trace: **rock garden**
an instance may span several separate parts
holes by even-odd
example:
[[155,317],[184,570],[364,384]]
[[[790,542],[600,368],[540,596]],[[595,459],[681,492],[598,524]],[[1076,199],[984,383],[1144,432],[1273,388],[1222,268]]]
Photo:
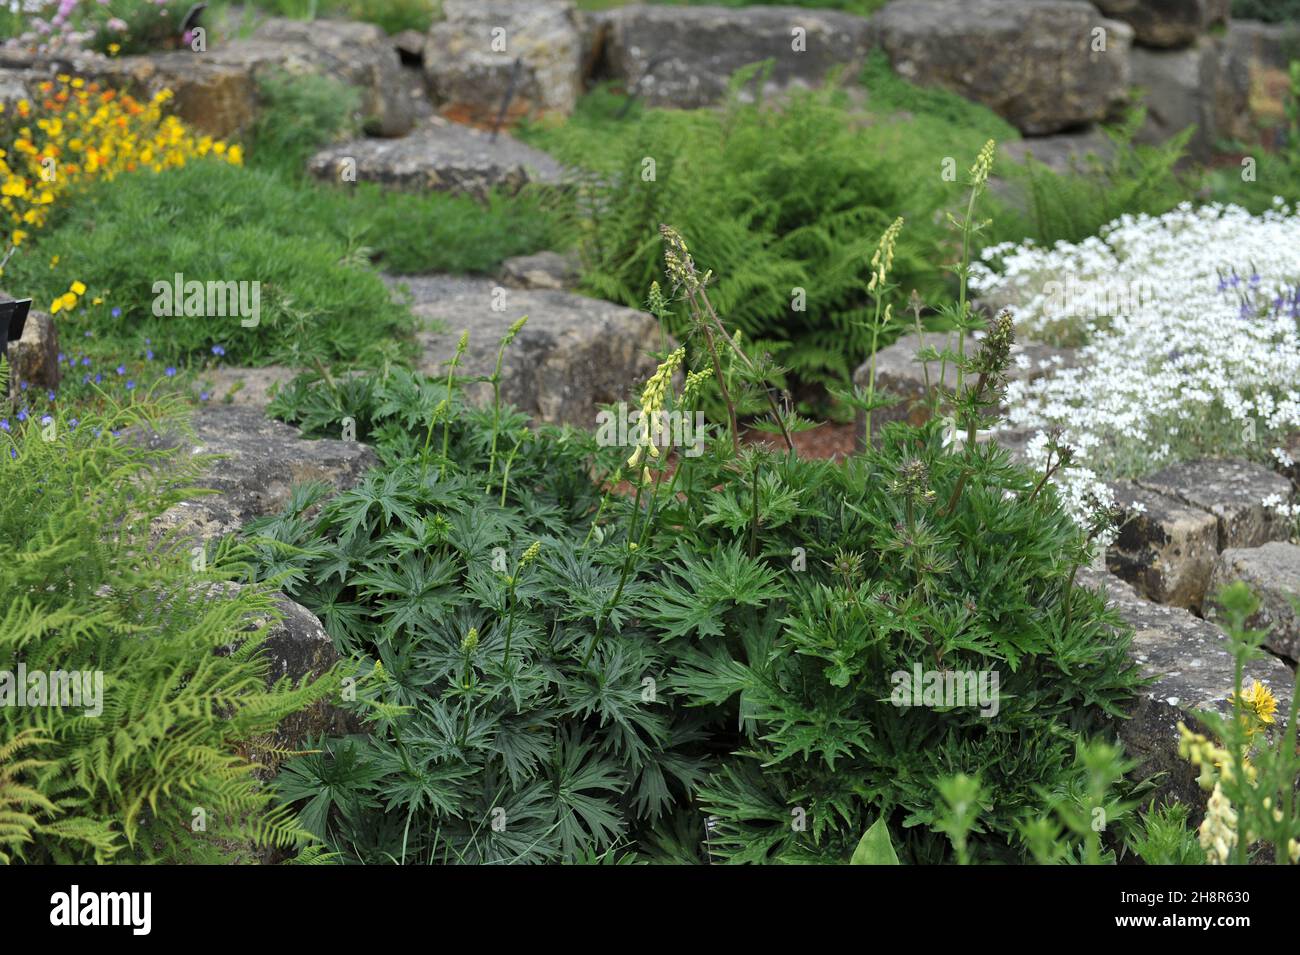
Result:
[[1300,653],[1300,14],[1295,0],[808,0],[790,5],[599,0],[81,0],[15,0],[0,12],[0,863],[1289,865],[1300,863],[1296,667]]

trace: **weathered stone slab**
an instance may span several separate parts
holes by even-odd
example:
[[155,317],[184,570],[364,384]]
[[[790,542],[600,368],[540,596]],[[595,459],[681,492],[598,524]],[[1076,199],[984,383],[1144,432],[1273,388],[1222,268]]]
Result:
[[[1104,17],[1089,3],[1078,0],[1042,0],[1008,3],[998,0],[909,0],[888,4],[871,19],[872,29],[899,75],[922,85],[941,86],[989,107],[1028,135],[1046,135],[1107,118],[1124,103],[1129,85],[1129,53],[1134,31],[1126,24]],[[1099,49],[1098,35],[1104,40],[1105,50]]]
[[1233,80],[1229,67],[1229,53],[1222,39],[1203,36],[1186,49],[1168,50],[1134,48],[1130,55],[1133,84],[1143,90],[1147,110],[1146,121],[1136,137],[1141,142],[1159,146],[1191,125],[1197,128],[1188,143],[1188,155],[1203,162],[1212,156],[1219,140],[1248,134],[1248,97]]
[[1229,14],[1230,0],[1093,0],[1094,4],[1105,14],[1127,23],[1134,28],[1136,43],[1154,47],[1176,47],[1190,44],[1212,27],[1224,24]]
[[[59,347],[57,331],[53,319],[49,314],[33,310],[28,313],[20,340],[8,342],[7,355],[9,366],[10,392],[16,394],[23,385],[43,389],[54,389],[58,387],[62,374],[58,361]],[[12,300],[0,293],[0,301]]]
[[276,513],[288,503],[292,485],[310,481],[322,481],[339,491],[356,486],[364,472],[378,462],[373,450],[361,443],[329,439],[311,440],[303,438],[297,428],[265,418],[258,408],[219,405],[202,407],[193,418],[193,440],[180,434],[152,432],[133,436],[133,440],[149,447],[182,447],[186,455],[220,455],[205,471],[195,485],[216,491],[173,506],[156,521],[153,530],[156,537],[169,532],[203,543],[236,531],[255,518]]
[[1300,600],[1300,547],[1288,542],[1271,542],[1257,548],[1231,548],[1220,554],[1211,575],[1206,612],[1207,619],[1217,619],[1222,611],[1212,598],[1222,588],[1238,580],[1244,581],[1260,601],[1260,608],[1246,621],[1249,628],[1268,632],[1263,642],[1267,648],[1292,660],[1300,660],[1300,616],[1293,601]]
[[576,256],[549,251],[544,251],[535,254],[511,257],[501,263],[501,276],[504,284],[514,288],[550,290],[564,290],[576,287],[579,277],[579,263]]
[[1003,157],[1013,162],[1023,163],[1030,157],[1061,174],[1086,171],[1093,160],[1108,161],[1114,153],[1114,143],[1102,132],[1094,128],[1083,131],[1027,138],[1000,143],[999,148]]
[[[1219,628],[1181,609],[1153,604],[1139,597],[1128,584],[1112,575],[1081,568],[1079,583],[1106,592],[1109,604],[1125,624],[1134,628],[1131,653],[1143,676],[1152,680],[1128,707],[1128,720],[1119,721],[1116,729],[1129,757],[1139,762],[1133,776],[1139,779],[1158,773],[1166,773],[1156,792],[1158,802],[1181,801],[1199,811],[1206,796],[1196,783],[1192,767],[1178,756],[1178,722],[1194,727],[1198,711],[1214,711],[1227,716],[1231,707],[1229,699],[1234,687],[1235,660],[1229,650],[1227,636]],[[1256,680],[1269,687],[1279,701],[1279,710],[1285,712],[1290,702],[1295,677],[1283,662],[1272,657],[1248,662],[1243,673],[1245,686]]]
[[[654,317],[637,310],[567,292],[508,290],[489,281],[447,289],[445,284],[410,282],[413,314],[442,326],[440,330],[419,333],[423,356],[418,368],[429,375],[444,375],[463,328],[469,330],[469,348],[457,373],[467,376],[491,375],[500,341],[514,322],[526,314],[528,321],[504,355],[502,399],[542,422],[596,428],[600,405],[633,399],[657,365],[653,354],[661,347],[660,328]],[[491,402],[491,386],[481,383],[467,386],[466,395],[483,405]]]
[[1204,459],[1179,463],[1136,480],[1143,487],[1173,497],[1215,515],[1218,521],[1218,549],[1258,547],[1270,541],[1285,541],[1290,533],[1289,521],[1274,510],[1261,504],[1264,499],[1274,494],[1289,500],[1292,487],[1287,479],[1262,466],[1245,461]]
[[401,135],[411,128],[414,119],[409,85],[396,50],[381,29],[373,24],[327,19],[304,21],[272,18],[262,22],[250,36],[212,45],[202,53],[189,49],[112,58],[86,50],[30,59],[26,65],[46,78],[62,71],[149,96],[165,88],[175,93],[173,108],[179,117],[212,137],[231,138],[250,131],[258,116],[260,79],[276,72],[327,76],[359,89],[362,99],[359,117],[371,132],[386,136]]
[[1110,485],[1117,505],[1126,515],[1115,540],[1106,550],[1106,567],[1134,587],[1139,594],[1154,602],[1191,609],[1201,606],[1217,555],[1218,521],[1213,515],[1178,499],[1146,489],[1130,481],[1118,481]]
[[309,171],[319,179],[337,182],[372,181],[394,188],[413,191],[439,191],[485,198],[495,187],[514,192],[531,183],[558,185],[564,180],[563,168],[554,158],[503,133],[494,138],[484,131],[432,119],[407,136],[396,139],[360,139],[324,149],[309,161]]
[[223,367],[204,372],[200,378],[200,386],[195,390],[207,395],[207,399],[215,403],[245,407],[264,408],[269,404],[277,390],[283,388],[301,372],[285,366],[262,366],[258,367]]
[[[596,51],[588,57],[597,75],[620,80],[650,105],[693,109],[723,102],[733,73],[745,66],[770,59],[774,62],[764,92],[768,94],[798,86],[813,87],[823,84],[832,72],[842,68],[844,78],[855,77],[872,45],[869,20],[835,11],[793,6],[753,6],[737,7],[637,5],[616,8],[594,17],[588,41]],[[753,96],[752,88],[741,95]]]
[[429,88],[436,108],[444,115],[458,122],[489,126],[496,123],[506,103],[505,123],[550,114],[566,116],[572,112],[581,91],[581,34],[573,0],[443,0],[443,20],[432,25],[422,51]]

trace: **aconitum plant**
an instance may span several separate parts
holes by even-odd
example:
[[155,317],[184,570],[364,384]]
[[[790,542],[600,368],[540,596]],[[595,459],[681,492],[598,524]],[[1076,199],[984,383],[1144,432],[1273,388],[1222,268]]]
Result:
[[1106,500],[1105,478],[1140,474],[1173,461],[1195,456],[1242,456],[1289,465],[1284,436],[1300,427],[1300,337],[1296,336],[1300,306],[1300,214],[1281,203],[1258,217],[1236,206],[1183,206],[1161,217],[1123,217],[1084,242],[1044,247],[1002,245],[987,249],[971,280],[983,294],[1000,302],[1008,300],[1024,338],[1082,346],[1073,366],[1031,382],[1011,382],[1007,395],[1010,411],[1005,428],[1038,430],[1029,448],[1031,459],[1046,459],[1048,431],[1060,427],[1063,440],[1076,448],[1075,467],[1061,475],[1065,493],[1080,514],[1089,491]]

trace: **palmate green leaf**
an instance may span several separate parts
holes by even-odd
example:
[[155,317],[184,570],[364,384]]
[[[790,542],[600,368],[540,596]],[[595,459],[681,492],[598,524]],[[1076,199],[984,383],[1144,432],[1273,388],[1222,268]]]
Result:
[[857,846],[850,860],[850,865],[898,865],[899,861],[891,840],[883,815],[867,829]]

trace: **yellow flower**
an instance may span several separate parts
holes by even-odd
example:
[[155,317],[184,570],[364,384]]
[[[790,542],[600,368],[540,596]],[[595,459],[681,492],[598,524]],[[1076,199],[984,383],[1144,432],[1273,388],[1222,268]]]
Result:
[[1230,695],[1230,699],[1262,724],[1272,724],[1276,723],[1275,716],[1278,705],[1277,700],[1268,687],[1254,680],[1251,685],[1243,691],[1239,701]]
[[76,295],[70,292],[64,294],[60,299],[62,306],[65,310],[70,310],[76,306],[78,300]]
[[70,290],[78,296],[84,295],[87,287],[80,281],[73,281],[70,286]]
[[662,412],[666,402],[666,397],[673,375],[685,358],[685,348],[678,348],[659,366],[644,386],[640,402],[640,414],[638,420],[638,440],[636,448],[628,461],[628,467],[636,468],[641,461],[646,451],[652,459],[659,456],[656,438],[663,429]]

